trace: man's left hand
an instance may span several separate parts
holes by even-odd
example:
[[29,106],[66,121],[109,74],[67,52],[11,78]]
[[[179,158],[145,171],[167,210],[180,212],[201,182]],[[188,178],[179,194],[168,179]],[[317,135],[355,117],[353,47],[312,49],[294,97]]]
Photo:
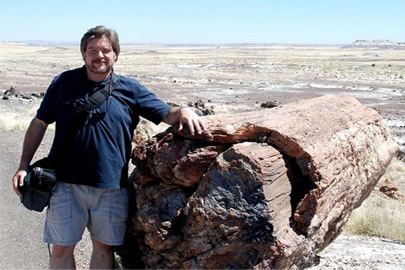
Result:
[[202,132],[207,130],[206,125],[202,118],[196,114],[193,110],[189,108],[177,107],[172,107],[163,122],[172,125],[179,123],[179,131],[182,131],[186,126],[189,130],[191,135],[194,136],[196,131],[198,135],[203,133]]
[[196,131],[197,133],[198,134],[202,134],[203,131],[206,131],[206,127],[205,123],[201,117],[197,115],[194,111],[188,108],[180,108],[179,131],[183,130],[183,126],[187,126],[190,131],[190,132],[193,137]]

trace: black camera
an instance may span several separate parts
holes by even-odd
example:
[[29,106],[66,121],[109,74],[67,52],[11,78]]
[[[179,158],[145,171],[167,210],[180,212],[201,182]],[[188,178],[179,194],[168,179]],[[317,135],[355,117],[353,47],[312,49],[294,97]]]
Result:
[[40,212],[48,205],[52,189],[56,182],[55,172],[50,169],[46,169],[39,167],[34,167],[29,172],[24,178],[24,186],[18,186],[19,190],[22,195],[20,200],[27,209],[36,211]]
[[53,170],[41,168],[39,167],[35,167],[31,172],[27,174],[27,175],[24,179],[24,184],[33,189],[40,190],[40,191],[49,192],[52,188],[54,185],[56,180],[55,173]]

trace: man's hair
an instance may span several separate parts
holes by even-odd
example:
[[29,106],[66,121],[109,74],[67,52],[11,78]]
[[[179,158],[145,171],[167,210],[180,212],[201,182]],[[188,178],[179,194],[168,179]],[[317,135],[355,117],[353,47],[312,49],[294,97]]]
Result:
[[117,59],[120,52],[120,47],[118,33],[114,30],[113,30],[101,25],[95,27],[88,30],[83,36],[81,40],[80,49],[82,54],[84,54],[86,50],[88,42],[92,39],[95,38],[99,38],[103,36],[104,36],[110,40],[114,53],[115,52]]

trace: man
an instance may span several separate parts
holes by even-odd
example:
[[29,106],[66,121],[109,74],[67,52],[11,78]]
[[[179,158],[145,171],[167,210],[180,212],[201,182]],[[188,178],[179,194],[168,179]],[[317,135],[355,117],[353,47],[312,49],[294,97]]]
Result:
[[[117,61],[120,50],[118,36],[116,32],[103,26],[96,26],[83,35],[80,46],[85,65],[81,68],[63,72],[52,81],[40,106],[26,133],[23,145],[23,150],[19,167],[13,178],[13,187],[16,193],[21,196],[17,186],[23,186],[23,178],[27,173],[29,165],[42,139],[49,124],[56,122],[55,137],[48,157],[53,161],[58,182],[53,189],[50,204],[47,210],[44,232],[44,241],[53,244],[53,252],[50,262],[50,268],[75,268],[74,251],[75,245],[79,242],[86,226],[90,233],[93,245],[93,251],[90,264],[90,268],[111,268],[113,264],[112,247],[123,243],[128,205],[128,163],[130,158],[132,137],[141,115],[157,124],[162,121],[171,125],[178,124],[181,131],[186,126],[192,135],[203,132],[205,128],[204,121],[188,108],[170,107],[133,79],[113,74],[113,65]],[[77,120],[78,111],[97,88],[106,86],[115,88],[101,106],[86,115],[87,119],[74,130],[73,136],[67,136]]]

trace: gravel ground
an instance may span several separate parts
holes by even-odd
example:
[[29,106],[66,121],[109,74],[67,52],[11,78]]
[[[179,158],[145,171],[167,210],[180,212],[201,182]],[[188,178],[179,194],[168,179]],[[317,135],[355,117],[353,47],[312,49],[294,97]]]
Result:
[[1,147],[0,156],[0,176],[2,181],[0,181],[0,190],[1,194],[0,201],[0,269],[42,269],[47,267],[49,258],[47,245],[42,242],[42,231],[43,227],[44,213],[40,213],[28,211],[20,204],[19,199],[13,191],[11,181],[13,175],[17,169],[23,136],[22,132],[11,132],[0,129],[0,143]]
[[319,261],[317,265],[310,268],[311,269],[385,269],[389,270],[405,268],[405,243],[403,243],[381,238],[342,234],[322,252],[319,255]]
[[[0,269],[44,269],[48,267],[49,259],[49,255],[48,246],[42,240],[45,215],[45,210],[41,213],[30,211],[24,208],[12,188],[11,180],[17,168],[21,152],[24,135],[25,131],[8,131],[0,127],[0,194],[0,262],[1,260]],[[75,252],[76,256],[77,265],[79,269],[88,269],[91,249],[91,243],[87,230],[82,240],[78,245]],[[42,144],[38,150],[34,159],[40,158],[46,155],[49,149],[53,136],[53,130],[48,130]],[[10,104],[14,110],[24,109],[28,105],[27,102],[7,102],[0,100],[0,114],[10,110]]]

